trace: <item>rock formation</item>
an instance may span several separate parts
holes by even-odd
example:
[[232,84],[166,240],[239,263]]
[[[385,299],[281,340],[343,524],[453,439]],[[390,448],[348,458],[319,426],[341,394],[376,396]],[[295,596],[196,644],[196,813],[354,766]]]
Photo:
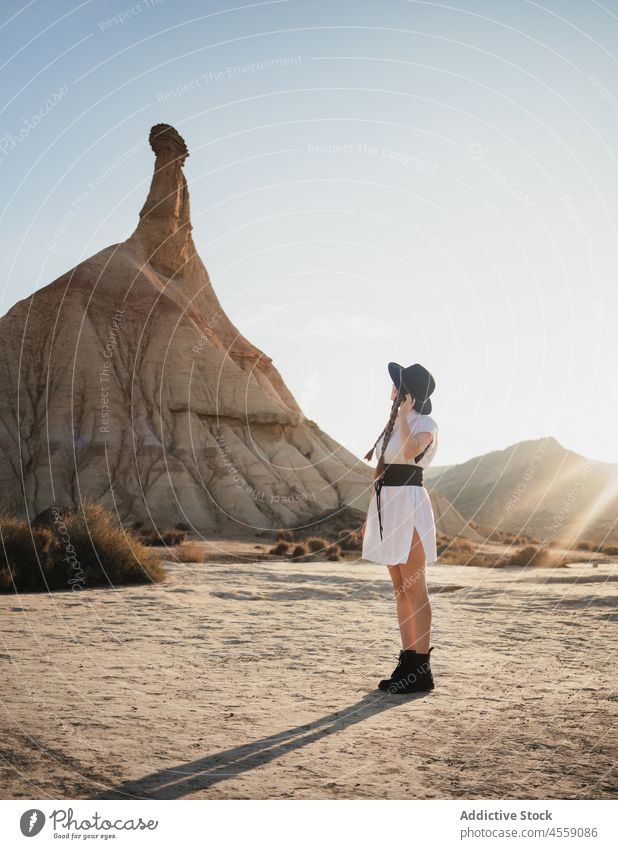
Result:
[[31,518],[54,503],[71,507],[87,496],[101,501],[126,521],[140,521],[161,528],[183,522],[201,531],[234,525],[237,530],[298,526],[348,507],[367,510],[372,470],[305,417],[270,358],[244,338],[225,314],[193,242],[188,189],[182,167],[189,153],[182,137],[168,124],[153,126],[149,140],[156,157],[151,187],[134,233],[125,241],[102,250],[18,304],[1,320],[0,349],[0,496],[2,508]]
[[[152,183],[135,231],[128,239],[98,252],[14,307],[0,321],[0,509],[32,519],[55,504],[70,509],[86,498],[97,499],[123,520],[161,529],[183,523],[203,533],[215,528],[233,531],[309,526],[315,519],[329,515],[362,520],[368,508],[373,470],[306,418],[269,357],[245,338],[225,314],[193,242],[188,188],[182,167],[189,153],[182,137],[168,124],[153,126],[149,140],[156,157]],[[431,495],[439,531],[475,534],[443,497]]]

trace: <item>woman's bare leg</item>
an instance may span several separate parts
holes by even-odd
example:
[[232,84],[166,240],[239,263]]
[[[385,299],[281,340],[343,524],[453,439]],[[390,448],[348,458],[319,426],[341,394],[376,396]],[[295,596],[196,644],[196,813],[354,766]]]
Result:
[[398,566],[402,590],[401,594],[406,599],[400,603],[402,611],[409,610],[409,625],[406,625],[406,632],[409,645],[404,645],[404,648],[414,648],[418,653],[426,654],[430,646],[430,637],[432,618],[432,612],[426,584],[426,556],[416,528],[414,528],[413,539],[407,563]]
[[413,609],[407,596],[404,589],[404,583],[400,565],[388,566],[395,593],[397,614],[400,630],[403,649],[409,649],[414,648],[413,615]]

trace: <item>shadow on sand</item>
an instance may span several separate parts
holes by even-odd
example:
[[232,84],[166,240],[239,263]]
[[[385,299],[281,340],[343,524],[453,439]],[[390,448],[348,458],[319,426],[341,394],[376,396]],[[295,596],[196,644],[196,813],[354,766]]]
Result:
[[254,769],[275,760],[289,752],[310,744],[391,708],[429,695],[425,692],[407,696],[392,696],[375,689],[354,704],[326,715],[316,720],[258,740],[148,775],[136,780],[126,782],[90,797],[92,799],[175,799],[207,789],[218,782]]

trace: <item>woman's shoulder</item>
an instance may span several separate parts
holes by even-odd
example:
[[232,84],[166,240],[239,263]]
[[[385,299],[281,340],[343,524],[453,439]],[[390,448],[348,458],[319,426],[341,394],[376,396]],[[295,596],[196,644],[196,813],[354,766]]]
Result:
[[438,426],[436,420],[431,416],[427,414],[421,414],[418,418],[418,432],[431,432],[438,433]]

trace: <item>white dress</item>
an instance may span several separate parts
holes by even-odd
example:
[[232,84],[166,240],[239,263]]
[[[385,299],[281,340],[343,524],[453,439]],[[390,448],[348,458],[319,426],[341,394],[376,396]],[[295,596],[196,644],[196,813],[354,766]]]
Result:
[[[383,540],[380,535],[375,489],[373,489],[366,519],[362,550],[363,559],[387,565],[405,564],[408,559],[415,526],[425,552],[427,563],[437,561],[436,532],[433,510],[428,492],[424,486],[407,485],[403,486],[383,486],[380,495],[380,501],[383,531]],[[434,458],[438,445],[438,427],[433,417],[413,411],[407,416],[412,435],[423,432],[433,433],[433,440],[424,455],[416,465],[427,468]],[[401,450],[400,424],[398,418],[384,455],[384,463],[407,463]],[[384,437],[376,445],[374,457],[379,458]]]

